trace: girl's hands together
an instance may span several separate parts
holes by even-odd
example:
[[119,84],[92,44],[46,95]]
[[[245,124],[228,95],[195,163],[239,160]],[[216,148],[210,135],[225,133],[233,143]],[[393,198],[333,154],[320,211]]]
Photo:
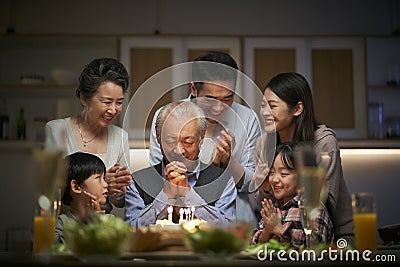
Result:
[[259,238],[259,242],[266,242],[273,236],[271,235],[275,235],[279,236],[282,228],[282,219],[280,210],[274,206],[272,201],[273,200],[269,199],[268,200],[264,198],[264,200],[260,203],[262,204],[262,208],[260,212],[264,225],[264,229],[262,234],[261,234]]

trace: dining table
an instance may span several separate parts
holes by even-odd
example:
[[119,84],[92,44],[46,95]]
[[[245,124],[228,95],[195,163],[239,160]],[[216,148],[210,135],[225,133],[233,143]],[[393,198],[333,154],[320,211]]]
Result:
[[0,252],[0,262],[1,266],[31,266],[44,267],[48,266],[61,267],[75,266],[92,267],[132,266],[139,267],[181,267],[185,266],[202,267],[214,267],[265,266],[335,266],[339,265],[348,266],[382,266],[397,265],[400,261],[400,246],[392,246],[390,247],[380,246],[377,251],[371,254],[368,261],[362,259],[358,260],[350,260],[345,258],[333,260],[327,257],[322,260],[291,260],[287,258],[283,260],[276,257],[264,259],[260,259],[255,255],[249,255],[239,254],[229,258],[219,257],[206,257],[197,254],[191,251],[181,250],[130,252],[123,253],[120,257],[112,259],[108,259],[101,257],[83,260],[69,253],[46,253],[39,255],[35,255],[31,252]]

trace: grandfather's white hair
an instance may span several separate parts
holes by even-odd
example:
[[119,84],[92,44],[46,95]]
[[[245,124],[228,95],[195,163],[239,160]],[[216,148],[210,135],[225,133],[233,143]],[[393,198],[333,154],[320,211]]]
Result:
[[206,119],[202,109],[192,102],[190,101],[182,101],[178,102],[173,102],[163,106],[157,116],[156,121],[155,127],[157,136],[159,136],[164,123],[167,117],[172,117],[181,120],[185,120],[188,122],[193,119],[197,119],[199,128],[200,135],[206,131],[207,125]]

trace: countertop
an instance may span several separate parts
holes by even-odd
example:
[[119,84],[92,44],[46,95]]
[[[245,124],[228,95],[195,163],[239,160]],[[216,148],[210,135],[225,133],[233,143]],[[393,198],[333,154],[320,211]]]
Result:
[[[376,148],[400,148],[400,138],[396,139],[346,139],[338,140],[340,148]],[[149,148],[149,140],[139,140],[131,139],[129,142],[131,150],[132,149],[138,149]]]
[[[338,141],[340,148],[344,148],[348,149],[355,148],[359,149],[362,148],[373,148],[394,149],[400,148],[400,138],[395,139],[343,139]],[[43,145],[41,142],[37,142],[24,140],[0,140],[0,147],[8,149],[22,149],[39,148]],[[129,144],[131,149],[140,149],[149,148],[149,140],[144,140],[130,139]]]
[[354,148],[380,148],[389,149],[400,148],[400,138],[396,138],[398,139],[348,139],[338,140],[338,141],[340,148],[345,148],[349,149]]
[[334,261],[327,257],[323,260],[312,261],[308,260],[291,261],[293,260],[281,261],[275,258],[271,260],[261,261],[256,259],[244,259],[240,258],[232,259],[221,259],[215,258],[203,259],[196,257],[182,257],[178,251],[174,256],[161,258],[156,256],[153,260],[150,256],[146,258],[126,257],[112,261],[91,261],[87,262],[79,261],[76,257],[68,256],[55,257],[53,256],[41,258],[36,258],[26,253],[22,254],[6,252],[0,253],[0,263],[4,266],[63,266],[67,267],[72,266],[97,267],[101,266],[108,267],[116,266],[157,267],[182,267],[186,266],[199,267],[231,267],[252,266],[256,267],[261,266],[305,266],[336,266],[339,264],[345,266],[372,266],[394,264],[399,261],[399,250],[377,251],[379,252],[371,254],[369,257],[370,261],[366,261],[361,258],[358,260],[340,260],[337,257]]

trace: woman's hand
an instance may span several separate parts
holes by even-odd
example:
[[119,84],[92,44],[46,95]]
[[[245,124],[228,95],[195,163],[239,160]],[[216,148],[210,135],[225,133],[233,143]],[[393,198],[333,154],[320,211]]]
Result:
[[120,167],[119,163],[116,163],[115,165],[108,170],[107,171],[106,175],[105,180],[108,184],[108,195],[112,195],[116,193],[121,194],[125,194],[126,190],[126,187],[130,185],[131,181],[131,173],[128,171],[127,166],[125,166],[121,168]]
[[268,163],[260,163],[256,168],[255,172],[252,178],[253,181],[256,187],[257,188],[262,189],[260,190],[265,189],[269,187],[268,174],[270,170],[268,166]]
[[215,144],[215,149],[216,147],[213,163],[215,165],[223,168],[227,168],[228,165],[230,160],[232,151],[233,151],[236,144],[235,141],[235,137],[233,133],[233,132],[228,129],[226,130],[228,131],[221,131],[221,135],[217,135],[218,144]]
[[280,210],[277,208],[275,208],[271,200],[269,199],[265,199],[260,203],[262,204],[262,208],[260,212],[264,225],[264,229],[262,234],[261,234],[259,238],[259,242],[267,242],[274,234],[278,236],[279,236],[282,228],[282,219]]

